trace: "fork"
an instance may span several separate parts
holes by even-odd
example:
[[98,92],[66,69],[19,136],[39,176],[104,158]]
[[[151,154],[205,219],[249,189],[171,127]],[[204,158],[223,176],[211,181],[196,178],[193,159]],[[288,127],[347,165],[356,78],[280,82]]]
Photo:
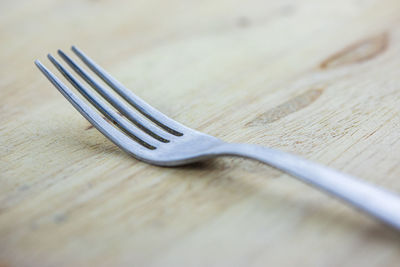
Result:
[[[73,59],[62,51],[58,50],[59,56],[88,84],[95,90],[89,89],[56,59],[49,53],[48,58],[61,73],[89,102],[84,101],[74,93],[38,60],[34,62],[40,70],[47,78],[76,109],[95,127],[104,135],[122,149],[136,158],[150,164],[161,166],[179,166],[219,156],[239,156],[259,161],[287,173],[300,180],[332,195],[371,215],[400,231],[400,197],[393,193],[346,174],[298,157],[288,153],[256,145],[228,143],[214,137],[189,128],[168,117],[145,102],[125,87],[80,50],[73,45],[72,50],[76,55],[90,70],[105,82],[101,84],[93,75],[83,68]],[[115,91],[109,90],[105,84]],[[98,111],[92,108],[91,103]]]

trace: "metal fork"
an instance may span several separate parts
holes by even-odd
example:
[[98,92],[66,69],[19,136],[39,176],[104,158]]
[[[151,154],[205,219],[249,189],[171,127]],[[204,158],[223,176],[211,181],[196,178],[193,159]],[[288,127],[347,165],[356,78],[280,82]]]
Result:
[[[72,46],[72,51],[96,74],[110,87],[125,100],[120,99],[104,85],[95,80],[91,74],[80,66],[71,58],[59,49],[58,55],[99,94],[97,94],[90,90],[49,53],[48,58],[73,86],[95,107],[97,111],[84,102],[42,64],[36,59],[35,64],[47,78],[87,120],[103,134],[118,146],[136,158],[151,164],[162,166],[178,166],[219,156],[238,156],[256,160],[281,170],[315,187],[341,199],[359,209],[400,230],[400,198],[395,194],[361,180],[284,152],[256,145],[227,143],[214,137],[189,128],[173,120],[151,106],[127,89],[75,46]],[[110,107],[104,100],[110,103],[114,108]],[[99,112],[103,114],[107,119],[103,118]]]

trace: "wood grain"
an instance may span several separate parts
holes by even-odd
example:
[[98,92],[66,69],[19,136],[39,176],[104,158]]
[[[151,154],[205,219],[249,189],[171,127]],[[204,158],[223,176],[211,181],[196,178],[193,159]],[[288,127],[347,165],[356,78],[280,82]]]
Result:
[[251,161],[225,158],[180,168],[158,168],[140,162],[122,152],[89,125],[34,67],[33,60],[37,58],[50,67],[45,55],[59,48],[67,51],[73,43],[88,53],[129,88],[168,115],[189,126],[229,141],[255,143],[295,153],[400,193],[400,2],[396,0],[322,0],[246,1],[224,0],[189,1],[175,0],[95,1],[5,0],[0,2],[0,102],[0,266],[400,266],[400,235],[395,231],[278,171]]

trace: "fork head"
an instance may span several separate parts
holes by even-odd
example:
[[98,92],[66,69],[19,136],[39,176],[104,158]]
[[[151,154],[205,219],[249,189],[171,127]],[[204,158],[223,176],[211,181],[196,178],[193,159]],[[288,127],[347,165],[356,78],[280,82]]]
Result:
[[[87,102],[80,98],[38,60],[34,62],[40,70],[47,78],[76,109],[97,129],[118,146],[138,159],[153,164],[163,166],[174,166],[186,164],[207,158],[216,156],[216,148],[223,144],[221,140],[189,128],[171,119],[145,102],[125,87],[80,50],[72,45],[72,50],[76,55],[95,75],[81,67],[76,61],[60,50],[57,51],[59,55],[91,88],[86,85],[78,79],[52,55],[48,53],[48,58],[66,79],[86,98]],[[96,75],[104,82],[102,83],[94,77]]]

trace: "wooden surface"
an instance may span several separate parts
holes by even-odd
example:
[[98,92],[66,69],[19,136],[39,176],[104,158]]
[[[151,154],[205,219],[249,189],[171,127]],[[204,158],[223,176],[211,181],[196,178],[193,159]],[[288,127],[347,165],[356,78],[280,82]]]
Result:
[[45,55],[75,44],[89,54],[134,92],[170,116],[187,125],[229,141],[255,143],[295,153],[400,193],[400,2],[396,0],[376,0],[230,1],[226,0],[188,1],[104,1],[2,0],[0,6],[0,115],[0,266],[400,266],[400,235],[393,230],[278,171],[251,161],[227,158],[181,168],[160,168],[147,165],[128,156],[93,129],[39,72],[32,62],[36,57],[50,67]]

